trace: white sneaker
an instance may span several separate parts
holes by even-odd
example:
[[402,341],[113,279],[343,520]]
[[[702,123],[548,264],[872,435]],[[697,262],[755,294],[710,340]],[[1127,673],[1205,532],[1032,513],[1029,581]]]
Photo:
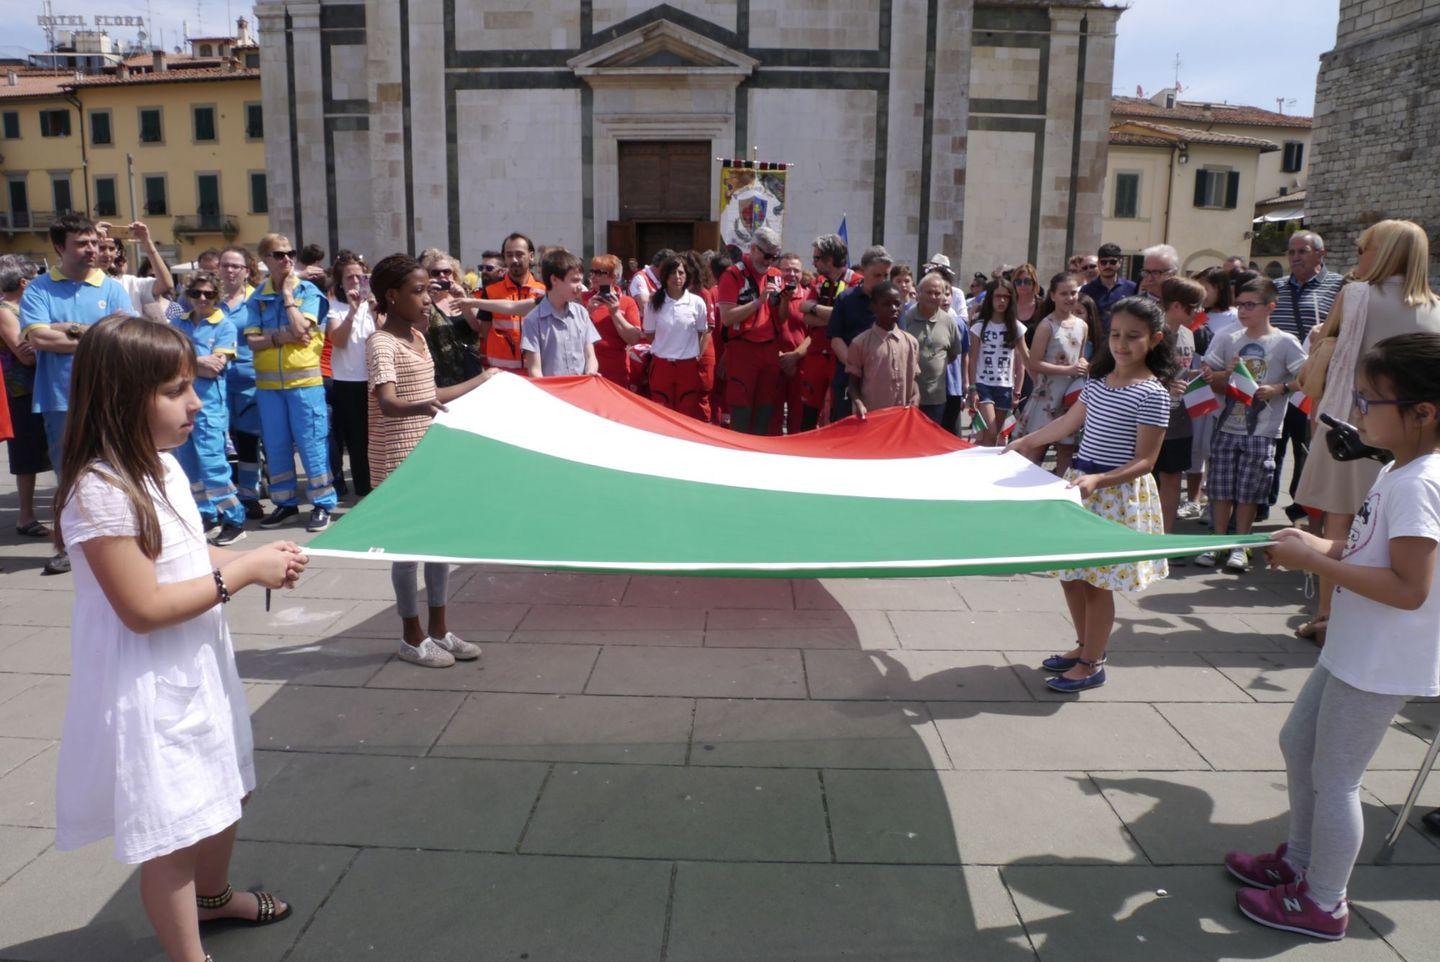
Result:
[[1211,568],[1215,567],[1217,560],[1215,552],[1208,551],[1202,553],[1195,558],[1195,564],[1200,567]]
[[1238,547],[1231,550],[1225,563],[1226,570],[1237,573],[1242,573],[1250,571],[1250,562],[1248,550]]
[[1201,507],[1197,502],[1191,501],[1187,501],[1180,505],[1177,511],[1177,516],[1182,519],[1191,520],[1199,518],[1201,514]]
[[466,661],[479,659],[482,649],[477,645],[460,639],[452,632],[447,632],[443,638],[430,637],[428,640],[450,654],[457,661]]
[[450,653],[436,643],[435,639],[427,638],[418,646],[412,646],[401,639],[398,651],[400,659],[425,667],[434,668],[446,668],[454,665],[456,659]]

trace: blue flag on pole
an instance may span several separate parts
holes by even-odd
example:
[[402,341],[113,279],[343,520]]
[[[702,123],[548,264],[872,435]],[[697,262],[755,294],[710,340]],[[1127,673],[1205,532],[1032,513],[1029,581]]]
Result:
[[847,225],[847,219],[848,215],[842,215],[842,220],[837,231],[838,235],[848,249],[849,243]]

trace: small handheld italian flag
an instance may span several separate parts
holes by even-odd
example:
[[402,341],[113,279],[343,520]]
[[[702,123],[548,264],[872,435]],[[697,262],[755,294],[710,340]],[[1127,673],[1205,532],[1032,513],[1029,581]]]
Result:
[[1193,332],[1204,326],[1208,320],[1208,313],[1202,310],[1194,313],[1186,324],[1186,327]]
[[1200,417],[1218,410],[1221,406],[1218,398],[1203,377],[1196,376],[1187,386],[1182,398],[1188,415],[1192,418]]
[[1289,403],[1305,414],[1308,415],[1312,413],[1312,400],[1302,392],[1296,391],[1291,394]]
[[1242,357],[1238,362],[1227,384],[1227,394],[1231,397],[1248,406],[1252,404],[1259,385]]
[[1001,441],[1007,441],[1014,431],[1018,423],[1018,419],[1012,410],[1007,416],[1002,423],[998,432],[997,439]]
[[1072,407],[1079,399],[1086,382],[1086,377],[1077,377],[1071,383],[1062,399],[1062,405],[1066,408]]
[[988,429],[989,425],[985,420],[977,407],[971,410],[970,428],[972,434],[976,435]]

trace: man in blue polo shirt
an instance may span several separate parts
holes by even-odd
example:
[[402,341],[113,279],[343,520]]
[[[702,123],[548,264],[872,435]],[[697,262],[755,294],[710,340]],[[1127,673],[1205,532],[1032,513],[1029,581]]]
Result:
[[1102,336],[1108,336],[1111,311],[1117,302],[1138,292],[1134,282],[1119,276],[1122,259],[1122,249],[1114,243],[1105,243],[1100,246],[1098,253],[1099,276],[1082,287],[1081,293],[1090,297],[1099,309]]
[[875,324],[875,315],[870,296],[876,285],[888,279],[893,260],[884,247],[876,245],[866,249],[860,258],[861,285],[847,289],[834,301],[826,332],[837,361],[832,387],[832,421],[837,421],[849,416],[852,410],[851,400],[847,393],[849,378],[846,368],[848,361],[848,347],[857,336]]
[[[58,265],[29,283],[21,300],[19,310],[22,332],[37,352],[33,398],[34,410],[42,415],[51,461],[59,481],[63,458],[63,438],[68,405],[73,354],[86,328],[112,313],[131,313],[131,300],[121,284],[98,269],[99,239],[95,225],[83,215],[72,213],[57,218],[49,229],[50,240],[58,258]],[[68,557],[62,552],[51,559],[44,568],[46,574],[66,573],[71,569]]]

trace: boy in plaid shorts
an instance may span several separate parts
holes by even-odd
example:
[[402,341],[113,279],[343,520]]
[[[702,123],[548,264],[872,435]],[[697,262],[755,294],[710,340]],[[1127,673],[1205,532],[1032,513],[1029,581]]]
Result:
[[[1214,531],[1224,534],[1233,514],[1237,533],[1250,533],[1260,506],[1267,503],[1276,466],[1275,441],[1281,436],[1289,393],[1299,388],[1296,379],[1306,359],[1306,351],[1294,335],[1271,326],[1270,319],[1279,296],[1273,281],[1262,277],[1242,285],[1234,302],[1242,327],[1215,338],[1202,362],[1202,374],[1215,391],[1226,398],[1213,442],[1207,487],[1213,510]],[[1236,396],[1246,392],[1227,390],[1242,359],[1257,386],[1249,405]],[[1237,547],[1230,552],[1224,567],[1238,573],[1250,570],[1249,552]],[[1217,559],[1211,551],[1197,557],[1196,564],[1213,567]]]

